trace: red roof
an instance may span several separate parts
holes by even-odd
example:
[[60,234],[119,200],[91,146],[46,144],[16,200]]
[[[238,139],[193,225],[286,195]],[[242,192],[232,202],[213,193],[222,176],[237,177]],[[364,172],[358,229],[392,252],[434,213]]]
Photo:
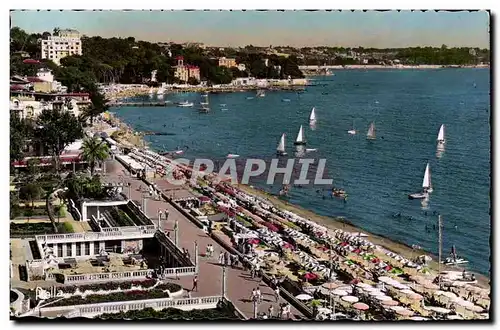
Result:
[[[16,167],[23,167],[27,166],[28,160],[31,158],[35,158],[39,159],[40,163],[39,166],[47,166],[52,165],[53,159],[51,156],[47,156],[43,157],[27,157],[20,161],[15,161],[11,163]],[[80,157],[80,155],[76,155],[72,154],[74,155],[63,155],[59,156],[61,164],[65,165],[73,163],[73,162],[80,163],[83,161]]]
[[199,67],[194,65],[187,65],[187,68],[193,70],[199,70]]
[[24,88],[24,86],[22,85],[11,85],[10,88],[12,90],[23,90]]
[[182,60],[185,58],[182,56],[177,56],[176,59],[178,60]]
[[40,61],[33,59],[27,59],[23,60],[23,63],[26,64],[39,64],[40,62]]

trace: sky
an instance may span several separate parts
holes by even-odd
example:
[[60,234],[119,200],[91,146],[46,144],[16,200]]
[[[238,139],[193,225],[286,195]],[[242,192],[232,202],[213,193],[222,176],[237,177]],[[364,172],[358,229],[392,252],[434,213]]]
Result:
[[88,36],[117,37],[134,37],[138,40],[157,42],[199,42],[215,46],[243,46],[251,44],[255,46],[288,46],[299,47],[323,45],[327,46],[393,48],[415,46],[440,46],[444,43],[448,46],[489,48],[489,13],[484,11],[480,12],[441,12],[429,11],[425,12],[395,11],[380,12],[372,11],[330,11],[179,11],[11,11],[11,26],[17,26],[30,33],[47,31],[52,32],[54,27],[75,29]]

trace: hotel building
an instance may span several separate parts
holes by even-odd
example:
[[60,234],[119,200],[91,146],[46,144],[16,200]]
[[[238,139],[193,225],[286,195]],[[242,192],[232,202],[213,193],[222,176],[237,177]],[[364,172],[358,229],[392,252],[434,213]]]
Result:
[[41,47],[41,59],[49,59],[58,65],[60,65],[60,60],[66,56],[77,55],[82,55],[82,45],[79,32],[75,30],[67,29],[69,30],[61,30],[57,36],[49,36],[47,40],[42,40]]

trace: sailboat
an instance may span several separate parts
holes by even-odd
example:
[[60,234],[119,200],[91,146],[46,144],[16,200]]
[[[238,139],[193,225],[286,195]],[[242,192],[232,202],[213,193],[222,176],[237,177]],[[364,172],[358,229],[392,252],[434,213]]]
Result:
[[210,111],[209,107],[208,94],[205,94],[201,96],[204,98],[204,102],[200,102],[201,108],[199,110],[200,113],[208,113]]
[[306,143],[303,130],[303,126],[301,124],[295,143],[294,141],[294,145],[306,145]]
[[348,130],[348,134],[353,135],[357,134],[356,133],[356,131],[354,127],[354,120],[353,122],[352,129],[350,130]]
[[152,97],[153,95],[153,87],[151,87],[149,91],[149,96]]
[[445,142],[444,131],[444,125],[443,123],[440,127],[437,139],[438,145],[444,145],[446,141]]
[[431,176],[429,163],[427,163],[425,171],[422,185],[423,191],[419,193],[410,194],[408,195],[409,199],[423,199],[427,198],[429,193],[433,192],[431,181]]
[[277,149],[277,155],[279,156],[283,156],[287,155],[286,151],[285,150],[285,134],[283,133],[280,139]]
[[314,124],[316,121],[315,107],[313,107],[310,114],[309,121],[312,124]]
[[453,245],[451,249],[450,256],[448,257],[443,261],[441,262],[447,265],[455,265],[464,264],[468,263],[468,261],[462,258],[459,258],[457,255],[455,245]]
[[157,96],[158,98],[162,98],[165,92],[165,88],[163,84],[162,84],[160,88],[157,91]]
[[371,123],[368,130],[367,135],[367,139],[371,140],[375,140],[376,138],[375,126],[374,122],[371,122]]
[[257,97],[265,97],[265,91],[263,90],[258,90],[256,94]]

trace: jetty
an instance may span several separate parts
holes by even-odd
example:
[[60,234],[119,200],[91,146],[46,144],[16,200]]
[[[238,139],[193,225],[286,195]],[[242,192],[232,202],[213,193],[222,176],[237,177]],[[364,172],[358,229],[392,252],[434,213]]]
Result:
[[161,101],[153,102],[149,101],[147,102],[110,102],[109,101],[108,106],[113,107],[121,107],[125,106],[132,107],[163,107],[174,104],[170,101]]

